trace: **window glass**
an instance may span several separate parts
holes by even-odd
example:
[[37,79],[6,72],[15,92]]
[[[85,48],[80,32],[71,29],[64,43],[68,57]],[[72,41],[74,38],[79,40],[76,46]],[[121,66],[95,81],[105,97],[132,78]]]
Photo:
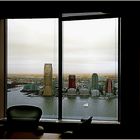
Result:
[[8,60],[7,65],[8,63],[7,76],[7,107],[14,105],[23,105],[21,104],[30,105],[34,105],[39,107],[42,109],[43,113],[42,117],[53,118],[57,118],[58,114],[57,110],[58,98],[58,77],[57,79],[58,71],[58,19],[51,18],[49,19],[8,19],[8,38],[7,36],[8,45],[7,43],[8,49]]
[[[107,18],[105,19],[95,19],[85,20],[63,21],[62,24],[62,49],[63,59],[62,63],[63,69],[63,83],[62,96],[63,94],[62,103],[62,117],[70,119],[80,119],[85,117],[92,116],[96,120],[118,120],[118,18]],[[58,118],[58,85],[59,87],[58,78],[58,19],[49,18],[51,19],[8,19],[7,50],[8,57],[7,82],[7,107],[24,104],[37,106],[41,108],[43,112],[42,118]]]
[[100,120],[118,120],[118,18],[106,18],[104,19],[77,20],[71,21],[63,21],[62,26],[63,32],[63,39],[62,37],[63,45],[63,103],[63,118],[68,118],[79,119],[90,116],[93,116],[93,119]]

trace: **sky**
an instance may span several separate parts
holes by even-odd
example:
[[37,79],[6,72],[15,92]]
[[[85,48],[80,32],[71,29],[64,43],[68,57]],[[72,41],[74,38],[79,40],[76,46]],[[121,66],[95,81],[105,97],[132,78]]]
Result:
[[[118,22],[118,18],[114,18],[110,19],[100,19],[67,21],[63,21],[62,25],[63,31],[62,41],[63,53],[63,73],[75,74],[80,73],[78,74],[101,73],[117,73],[118,67]],[[58,19],[8,19],[8,40],[7,45],[8,43],[8,74],[44,74],[44,63],[52,63],[53,67],[53,73],[57,73],[58,69]]]
[[47,63],[52,63],[53,65],[53,69],[56,74],[57,70],[58,52],[58,19],[9,19],[8,22],[8,73],[11,74],[39,74],[43,74],[44,72],[44,64]]

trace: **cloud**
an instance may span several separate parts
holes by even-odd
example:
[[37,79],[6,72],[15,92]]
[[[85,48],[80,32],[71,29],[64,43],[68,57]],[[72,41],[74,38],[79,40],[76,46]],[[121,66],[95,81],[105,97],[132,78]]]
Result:
[[[80,73],[91,73],[94,71],[104,73],[115,73],[118,64],[117,60],[118,60],[118,28],[118,18],[111,18],[109,19],[98,19],[90,20],[68,21],[63,21],[63,59],[64,73],[69,73],[73,72]],[[45,63],[53,63],[53,70],[56,72],[58,68],[58,19],[9,19],[8,22],[8,72],[11,73],[43,73]]]

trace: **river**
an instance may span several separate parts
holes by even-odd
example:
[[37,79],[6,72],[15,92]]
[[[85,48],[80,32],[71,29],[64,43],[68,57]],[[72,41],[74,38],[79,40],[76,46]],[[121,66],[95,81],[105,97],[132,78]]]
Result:
[[[78,96],[74,97],[63,97],[62,106],[62,114],[63,118],[68,119],[79,119],[84,118],[89,116],[93,116],[93,119],[100,120],[118,120],[118,98],[108,99],[101,99],[93,97],[83,97]],[[53,118],[53,119],[57,118],[58,114],[58,97],[53,97],[33,96],[29,96],[26,94],[19,91],[23,88],[21,87],[16,87],[18,88],[13,88],[8,92],[7,93],[7,107],[9,107],[15,105],[34,105],[40,107],[42,110],[43,111],[42,118]]]

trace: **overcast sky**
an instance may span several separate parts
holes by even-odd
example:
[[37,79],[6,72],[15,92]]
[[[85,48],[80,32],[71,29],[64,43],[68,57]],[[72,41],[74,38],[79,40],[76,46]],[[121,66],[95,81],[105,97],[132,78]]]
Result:
[[58,19],[9,19],[8,22],[8,73],[28,73],[43,74],[44,72],[44,64],[47,63],[52,63],[54,72],[58,71],[57,70],[58,52]]
[[[113,73],[117,72],[118,65],[117,63],[118,55],[117,50],[118,52],[118,26],[117,28],[118,21],[116,17],[111,19],[97,19],[91,20],[69,21],[64,21],[63,24],[63,66],[64,73],[74,74],[75,73]],[[43,74],[44,68],[44,63],[53,63],[53,72],[56,73],[58,68],[57,66],[58,58],[58,19],[9,19],[8,22],[8,73],[28,73]]]

